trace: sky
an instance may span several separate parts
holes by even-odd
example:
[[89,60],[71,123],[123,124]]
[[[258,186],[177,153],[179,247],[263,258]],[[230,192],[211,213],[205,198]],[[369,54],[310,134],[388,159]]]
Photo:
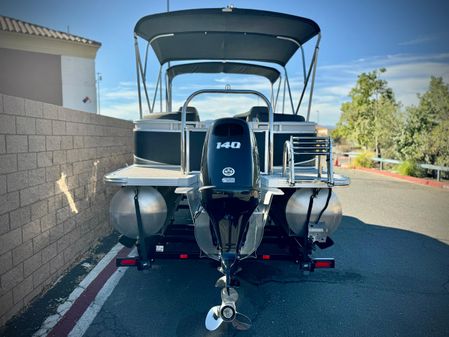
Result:
[[[350,0],[318,0],[312,1],[288,0],[232,0],[228,2],[213,0],[170,0],[170,10],[212,7],[220,8],[230,4],[238,8],[260,9],[307,17],[317,22],[322,32],[315,90],[310,118],[326,125],[335,125],[340,115],[340,105],[349,100],[348,93],[355,83],[359,74],[383,67],[388,71],[381,76],[389,83],[403,107],[418,103],[417,94],[427,90],[431,76],[440,76],[449,84],[449,0],[382,0],[372,1]],[[101,114],[128,119],[138,119],[135,60],[133,44],[133,27],[142,16],[166,11],[167,0],[134,0],[130,1],[112,0],[0,0],[0,14],[89,38],[103,43],[96,58],[96,71],[101,73],[102,77],[100,84]],[[244,88],[259,89],[268,95],[268,81],[257,77],[220,74],[179,76],[174,82],[174,107],[178,107],[190,93],[199,88],[223,88],[227,83],[233,88]],[[257,99],[240,96],[200,96],[193,103],[206,117],[240,113],[248,110],[250,106],[260,104]],[[287,66],[295,102],[298,100],[302,75],[300,59],[298,54]],[[154,81],[157,77],[156,58],[150,54],[149,80]],[[306,56],[312,56],[308,47]],[[305,106],[299,111],[305,115]]]

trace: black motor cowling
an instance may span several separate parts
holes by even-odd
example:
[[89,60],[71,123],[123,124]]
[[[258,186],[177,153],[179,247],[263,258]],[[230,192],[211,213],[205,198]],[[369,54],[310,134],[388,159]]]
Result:
[[248,221],[259,201],[259,184],[260,174],[257,149],[254,136],[245,121],[234,118],[223,118],[215,121],[208,131],[203,148],[201,171],[201,203],[210,217],[212,233],[219,249],[224,253],[237,254],[242,245],[247,231]]

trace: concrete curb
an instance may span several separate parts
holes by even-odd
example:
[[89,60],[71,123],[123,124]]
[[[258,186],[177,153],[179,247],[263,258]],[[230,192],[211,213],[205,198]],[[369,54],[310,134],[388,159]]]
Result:
[[427,179],[401,175],[397,173],[395,173],[388,171],[380,170],[372,168],[355,168],[355,170],[361,170],[359,171],[369,172],[382,175],[391,177],[407,181],[412,183],[429,186],[432,187],[441,188],[449,190],[449,183],[431,180]]

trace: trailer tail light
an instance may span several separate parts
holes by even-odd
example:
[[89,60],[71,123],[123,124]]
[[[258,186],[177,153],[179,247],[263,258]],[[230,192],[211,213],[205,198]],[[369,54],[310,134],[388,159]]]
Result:
[[130,257],[126,258],[117,258],[116,261],[116,265],[117,267],[126,266],[137,266],[138,264],[138,258],[136,257]]
[[181,253],[179,256],[180,259],[188,259],[189,257],[189,255],[185,253]]
[[315,269],[334,268],[335,268],[335,260],[333,259],[314,259],[313,261],[314,267]]
[[265,260],[270,260],[271,258],[271,256],[269,255],[264,254],[263,256],[262,254],[262,259]]

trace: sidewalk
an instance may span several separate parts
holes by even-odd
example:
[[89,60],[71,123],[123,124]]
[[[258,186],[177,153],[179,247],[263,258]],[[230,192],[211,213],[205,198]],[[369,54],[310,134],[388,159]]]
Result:
[[429,179],[406,176],[396,173],[384,170],[381,170],[373,168],[365,168],[359,167],[361,168],[356,168],[356,170],[360,170],[362,171],[374,173],[407,181],[413,183],[418,184],[425,185],[438,188],[443,188],[449,190],[449,182],[445,182],[433,180]]

